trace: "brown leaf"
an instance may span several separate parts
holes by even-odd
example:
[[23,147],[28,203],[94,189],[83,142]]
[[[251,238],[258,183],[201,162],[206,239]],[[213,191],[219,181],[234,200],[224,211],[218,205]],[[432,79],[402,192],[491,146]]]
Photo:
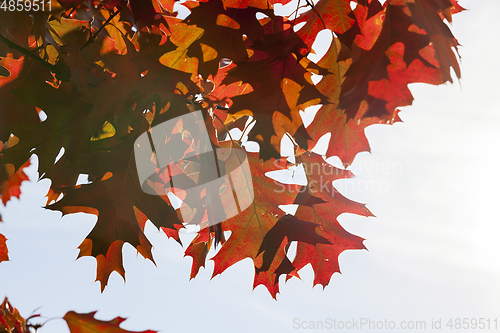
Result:
[[84,314],[80,314],[73,311],[70,311],[65,314],[63,318],[66,322],[68,326],[71,333],[135,333],[133,332],[142,333],[156,333],[157,331],[148,330],[139,332],[135,331],[130,331],[120,328],[120,324],[126,320],[125,318],[117,317],[109,321],[105,321],[99,320],[94,318],[96,312],[92,312]]

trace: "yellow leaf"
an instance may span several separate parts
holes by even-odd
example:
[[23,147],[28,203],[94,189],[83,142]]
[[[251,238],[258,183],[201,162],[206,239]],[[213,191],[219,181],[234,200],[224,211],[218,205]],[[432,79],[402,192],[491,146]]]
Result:
[[198,27],[194,25],[189,25],[182,23],[178,23],[171,27],[170,28],[171,32],[170,41],[181,49],[187,49],[192,43],[200,38],[204,34],[204,29]]
[[216,59],[218,55],[217,51],[213,48],[205,44],[201,43],[200,44],[203,54],[203,62],[207,62]]
[[116,133],[116,131],[113,125],[110,123],[106,121],[102,127],[101,131],[95,136],[93,136],[91,137],[91,141],[95,141],[114,136]]
[[168,67],[182,71],[188,73],[193,73],[193,74],[197,71],[198,63],[198,59],[193,57],[187,57],[187,50],[178,49],[167,53],[161,56],[159,60],[162,64]]

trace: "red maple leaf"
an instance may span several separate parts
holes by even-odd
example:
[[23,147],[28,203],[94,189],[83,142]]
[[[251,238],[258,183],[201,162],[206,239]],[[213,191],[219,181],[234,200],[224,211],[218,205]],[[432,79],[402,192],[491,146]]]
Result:
[[19,333],[23,333],[28,332],[26,320],[21,316],[18,310],[11,305],[6,297],[3,302],[0,306],[0,329],[5,332]]
[[356,23],[350,14],[351,12],[350,1],[346,0],[320,0],[313,7],[303,14],[296,20],[296,25],[302,22],[306,22],[304,26],[300,29],[298,33],[309,47],[311,47],[318,33],[324,29],[329,29],[335,33],[342,34],[349,30]]
[[0,262],[9,260],[8,251],[8,247],[7,249],[6,242],[7,240],[4,235],[0,234]]
[[350,249],[364,249],[363,239],[344,230],[337,220],[338,216],[344,213],[350,213],[365,216],[373,216],[364,205],[345,198],[333,187],[332,180],[353,176],[349,171],[338,169],[324,162],[321,156],[313,154],[309,155],[305,154],[300,157],[304,166],[308,182],[306,193],[308,200],[295,201],[300,204],[296,214],[297,218],[318,225],[318,234],[328,240],[329,244],[312,244],[302,241],[298,242],[296,255],[293,261],[294,266],[298,271],[307,264],[311,264],[315,273],[314,285],[321,284],[325,287],[329,282],[333,273],[340,272],[338,264],[338,257],[341,252]]

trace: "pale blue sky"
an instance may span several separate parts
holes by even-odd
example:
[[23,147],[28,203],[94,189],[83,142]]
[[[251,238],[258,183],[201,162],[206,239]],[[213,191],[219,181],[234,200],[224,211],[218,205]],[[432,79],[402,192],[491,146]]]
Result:
[[[462,0],[461,4],[470,10],[454,16],[453,31],[461,44],[462,82],[438,87],[419,84],[410,86],[415,98],[414,105],[401,112],[402,123],[391,126],[371,126],[366,132],[372,147],[372,154],[359,154],[351,167],[359,174],[355,181],[337,181],[338,188],[349,197],[365,203],[377,217],[365,218],[346,214],[340,217],[341,224],[350,232],[365,238],[368,251],[345,251],[340,257],[341,274],[335,274],[325,291],[319,286],[312,288],[312,271],[309,266],[300,271],[302,280],[294,279],[282,284],[278,301],[273,300],[262,285],[253,291],[253,264],[248,258],[210,281],[213,265],[210,261],[196,279],[189,281],[191,258],[183,258],[183,249],[149,224],[145,231],[154,246],[153,253],[158,267],[138,255],[129,244],[124,247],[127,282],[113,272],[105,292],[101,294],[99,283],[95,283],[95,259],[87,257],[76,261],[77,247],[92,228],[96,217],[77,214],[61,217],[60,213],[42,210],[48,181],[37,184],[24,182],[21,200],[14,199],[5,207],[0,207],[4,221],[0,226],[0,230],[8,239],[11,261],[0,264],[0,297],[6,295],[25,317],[38,307],[45,318],[62,317],[67,311],[88,312],[98,310],[97,317],[106,321],[117,316],[129,318],[121,327],[132,330],[154,329],[163,332],[231,332],[296,332],[293,320],[346,320],[365,318],[376,320],[422,320],[428,323],[442,317],[444,332],[448,318],[500,318],[500,229],[498,216],[500,144],[498,93],[500,72],[498,39],[500,3],[496,0]],[[68,331],[63,320],[51,320],[40,332],[62,333]]]

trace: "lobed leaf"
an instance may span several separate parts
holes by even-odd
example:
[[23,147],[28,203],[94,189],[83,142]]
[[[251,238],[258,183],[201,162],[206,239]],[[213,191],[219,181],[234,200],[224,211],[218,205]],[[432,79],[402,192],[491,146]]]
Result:
[[135,331],[131,331],[120,328],[120,324],[127,319],[119,317],[109,321],[105,321],[99,320],[94,318],[96,312],[92,312],[84,314],[80,314],[73,311],[70,311],[65,314],[63,318],[66,322],[68,326],[71,333],[135,333],[133,332],[142,333],[156,333],[156,331],[148,330],[139,332]]
[[[365,206],[342,196],[331,183],[335,180],[353,176],[349,171],[338,169],[325,162],[325,157],[338,156],[347,167],[359,152],[370,150],[363,129],[373,124],[391,124],[399,121],[398,110],[414,101],[407,84],[418,82],[438,84],[453,80],[452,70],[459,79],[458,43],[444,20],[451,22],[452,15],[463,10],[456,0],[386,0],[332,0],[306,1],[306,10],[285,18],[274,13],[273,4],[291,1],[245,0],[188,1],[181,4],[191,12],[184,20],[176,17],[173,0],[91,2],[87,1],[51,0],[52,11],[0,12],[0,183],[3,203],[18,195],[32,153],[38,156],[40,177],[52,180],[46,207],[66,214],[81,212],[98,215],[96,225],[79,247],[81,256],[95,256],[97,263],[97,278],[103,291],[113,270],[125,277],[121,249],[127,241],[145,257],[153,261],[152,246],[143,231],[148,220],[180,244],[179,231],[187,224],[198,224],[200,231],[184,252],[193,259],[190,277],[194,278],[205,264],[211,246],[215,248],[213,277],[245,258],[252,259],[255,267],[254,288],[262,283],[276,298],[280,276],[299,277],[298,271],[310,263],[315,273],[314,284],[327,285],[333,273],[339,272],[338,255],[348,249],[364,249],[363,239],[343,229],[337,218],[344,213],[372,216]],[[68,323],[76,329],[120,331],[121,317],[107,323],[94,320],[93,314],[67,313]],[[327,28],[333,38],[325,55],[317,63],[308,58],[319,32]],[[304,169],[306,180],[285,184],[269,177],[271,171],[289,172]],[[219,175],[234,171],[233,178],[213,181],[205,151],[213,149]],[[159,125],[199,111],[204,121],[192,123],[177,120],[157,137]],[[158,138],[154,151],[145,146],[134,151],[135,140],[144,134]],[[143,184],[139,183],[136,156],[154,170]],[[234,204],[235,189],[244,189],[245,200],[253,195],[254,199],[245,209]],[[331,135],[324,157],[310,152],[327,132]],[[303,112],[315,104],[320,106],[311,123],[304,124]],[[280,205],[298,205],[295,215],[285,214]],[[6,258],[5,240],[0,239],[0,258]],[[258,143],[258,152],[242,151],[252,143]],[[298,242],[295,258],[290,257],[291,242]],[[76,185],[80,175],[88,175],[89,183]],[[239,169],[246,156],[250,170]],[[207,138],[200,136],[199,126],[206,128]],[[285,142],[293,144],[293,150],[283,149]]]

